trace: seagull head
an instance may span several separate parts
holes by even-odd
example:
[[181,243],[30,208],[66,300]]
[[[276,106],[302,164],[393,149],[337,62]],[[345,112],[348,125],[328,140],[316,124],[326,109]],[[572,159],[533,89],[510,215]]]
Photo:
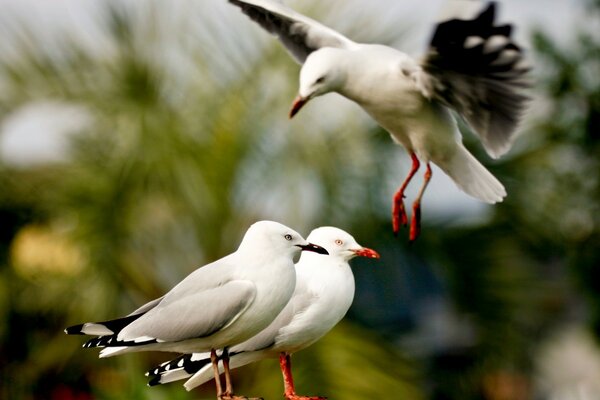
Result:
[[334,48],[323,48],[310,54],[306,60],[300,72],[300,80],[299,93],[293,103],[289,113],[290,118],[294,117],[306,103],[312,99],[319,96],[333,91],[337,91],[343,84],[345,77],[340,66],[340,59],[342,50]]
[[240,246],[241,249],[247,248],[253,251],[262,250],[274,252],[278,254],[286,254],[292,257],[301,251],[308,251],[320,254],[328,254],[327,250],[320,246],[310,243],[297,232],[290,228],[282,224],[271,221],[260,221],[253,224],[248,230]]
[[323,247],[328,251],[330,257],[339,258],[344,261],[348,261],[355,257],[380,258],[380,255],[376,251],[362,246],[357,243],[353,236],[341,229],[333,227],[321,227],[312,231],[307,238],[310,242],[317,243]]

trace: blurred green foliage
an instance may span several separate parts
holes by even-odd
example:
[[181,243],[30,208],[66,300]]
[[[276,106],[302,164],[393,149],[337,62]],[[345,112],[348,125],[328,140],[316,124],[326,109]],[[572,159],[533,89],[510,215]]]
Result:
[[[510,154],[493,168],[508,188],[509,198],[476,223],[456,223],[454,216],[425,220],[422,238],[412,247],[390,234],[389,214],[391,191],[406,171],[395,167],[403,151],[352,106],[328,95],[317,112],[303,111],[302,118],[289,123],[284,116],[296,89],[297,68],[276,42],[260,33],[239,36],[226,32],[238,10],[215,9],[215,2],[195,2],[180,8],[149,1],[145,7],[107,6],[100,25],[104,40],[92,48],[67,35],[49,45],[25,28],[24,22],[7,25],[16,31],[13,56],[0,58],[0,121],[5,121],[28,104],[47,102],[76,107],[88,122],[72,136],[64,161],[19,167],[0,161],[0,399],[195,399],[178,384],[147,389],[143,372],[169,355],[142,353],[98,361],[94,352],[80,349],[78,338],[64,336],[61,330],[72,323],[116,317],[165,292],[196,267],[233,251],[249,223],[265,218],[281,221],[305,232],[319,225],[336,225],[351,232],[359,242],[379,250],[383,257],[378,266],[356,260],[357,299],[348,319],[317,344],[293,357],[298,389],[336,399],[509,399],[534,398],[534,365],[538,344],[566,323],[586,323],[600,338],[600,201],[600,42],[597,35],[581,31],[564,46],[556,46],[543,31],[534,35],[535,92],[541,107]],[[236,385],[242,393],[277,399],[283,392],[276,361],[267,361],[235,371]],[[443,345],[425,340],[423,328],[435,318],[422,305],[440,298],[466,329]],[[399,25],[380,24],[372,30],[371,40],[388,41]],[[452,323],[433,327],[439,337],[452,337]],[[598,22],[599,6],[591,1],[589,19]],[[198,390],[205,399],[214,397],[211,383]],[[313,13],[326,16],[329,7],[315,3]],[[365,22],[355,26],[364,40]],[[469,146],[486,160],[479,145]]]

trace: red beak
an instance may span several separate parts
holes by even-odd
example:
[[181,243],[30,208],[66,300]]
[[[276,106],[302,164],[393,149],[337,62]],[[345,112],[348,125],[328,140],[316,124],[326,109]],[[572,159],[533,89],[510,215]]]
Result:
[[359,249],[352,250],[358,257],[364,257],[376,259],[379,259],[380,257],[379,253],[371,249],[367,248],[363,248]]
[[294,100],[291,108],[289,113],[289,117],[290,119],[294,117],[300,110],[308,101],[309,99],[301,97],[303,96],[298,95]]

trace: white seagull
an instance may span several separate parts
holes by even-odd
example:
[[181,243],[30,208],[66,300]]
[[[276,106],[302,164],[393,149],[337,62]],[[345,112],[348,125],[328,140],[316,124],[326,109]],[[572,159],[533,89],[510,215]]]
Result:
[[[228,350],[231,368],[236,368],[262,359],[279,357],[285,388],[284,397],[289,400],[324,399],[320,397],[310,397],[300,396],[295,393],[291,370],[291,354],[310,346],[334,327],[345,315],[353,300],[355,287],[354,280],[348,261],[356,256],[379,258],[379,254],[373,250],[360,246],[351,235],[342,230],[332,227],[321,227],[312,231],[307,240],[318,243],[329,252],[328,256],[314,256],[304,252],[296,266],[297,279],[295,292],[290,301],[276,319],[265,329],[257,335],[243,343],[232,347]],[[146,373],[152,378],[149,384],[152,386],[189,378],[184,387],[189,391],[213,378],[209,354],[196,353],[184,355],[166,363]]]
[[395,142],[405,147],[412,159],[412,168],[393,199],[392,221],[395,235],[408,221],[403,201],[406,187],[423,161],[426,165],[423,185],[414,203],[410,229],[410,241],[415,240],[420,233],[420,201],[431,176],[430,162],[436,163],[465,193],[487,203],[501,202],[506,195],[503,185],[469,153],[462,143],[457,124],[450,111],[456,111],[479,136],[487,153],[494,158],[500,157],[510,149],[527,97],[520,93],[529,85],[525,76],[529,69],[518,46],[511,39],[511,25],[495,25],[495,3],[466,0],[448,1],[462,16],[468,13],[471,17],[446,19],[436,25],[427,53],[420,61],[385,45],[356,43],[337,32],[273,0],[228,0],[278,39],[301,65],[299,94],[290,111],[290,119],[311,99],[330,92],[336,92],[356,102],[384,128],[389,132]]
[[[294,291],[296,279],[293,258],[301,249],[327,255],[327,250],[308,242],[297,232],[279,223],[261,220],[249,228],[237,250],[229,255],[194,271],[164,296],[148,303],[127,316],[109,321],[79,324],[65,329],[66,334],[80,334],[100,336],[85,343],[84,347],[105,347],[100,354],[101,358],[134,351],[165,351],[187,353],[202,351],[210,352],[212,366],[218,368],[216,350],[239,343],[258,333],[270,324],[287,304]],[[241,399],[245,397],[234,396],[229,376],[227,360],[224,360],[226,383],[225,393],[217,379],[217,396],[221,399]],[[218,369],[214,370],[218,378]]]

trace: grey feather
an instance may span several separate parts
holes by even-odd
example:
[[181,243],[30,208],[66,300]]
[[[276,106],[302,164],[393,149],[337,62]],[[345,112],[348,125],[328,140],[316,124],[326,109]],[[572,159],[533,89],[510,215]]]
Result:
[[333,30],[278,3],[268,0],[228,0],[233,4],[237,6],[249,17],[270,33],[274,35],[281,41],[288,51],[301,65],[311,52],[323,47],[351,48],[355,43]]
[[[251,281],[232,280],[210,289],[205,289],[196,293],[180,297],[170,298],[166,296],[162,302],[126,327],[119,333],[119,340],[133,340],[139,337],[151,337],[161,341],[167,341],[172,342],[208,336],[224,328],[235,321],[252,302],[256,293],[256,287]],[[156,321],[162,321],[158,325]]]
[[140,314],[144,313],[150,310],[160,303],[164,297],[163,295],[162,297],[158,298],[147,303],[143,305],[128,315],[129,316]]

